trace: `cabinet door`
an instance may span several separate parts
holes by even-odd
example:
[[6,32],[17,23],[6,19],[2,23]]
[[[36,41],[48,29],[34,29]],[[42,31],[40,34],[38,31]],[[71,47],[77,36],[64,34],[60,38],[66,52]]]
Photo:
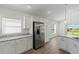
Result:
[[67,50],[67,42],[66,38],[59,37],[58,42],[59,48],[64,49],[62,50]]
[[76,46],[75,46],[77,50],[76,49],[76,54],[79,54],[79,42],[77,42]]
[[68,49],[69,52],[74,54],[78,54],[79,52],[79,43],[74,40],[70,40],[69,46]]
[[33,48],[33,42],[32,37],[28,37],[27,40],[27,50],[29,50]]
[[31,16],[26,16],[26,22],[25,20],[26,24],[25,22],[26,25],[25,25],[27,29],[26,29],[28,33],[32,34],[33,30],[32,32],[33,28],[33,17]]
[[16,53],[22,53],[26,51],[27,49],[26,50],[27,46],[27,43],[26,45],[27,40],[24,38],[25,39],[20,39],[16,40]]
[[6,42],[0,42],[0,54],[15,54],[15,41],[8,41]]

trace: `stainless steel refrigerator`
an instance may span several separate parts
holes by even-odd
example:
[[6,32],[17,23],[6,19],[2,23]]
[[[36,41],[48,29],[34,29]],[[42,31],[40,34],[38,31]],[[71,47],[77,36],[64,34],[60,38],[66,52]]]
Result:
[[44,46],[45,35],[44,30],[44,23],[42,22],[33,22],[33,48],[36,49],[40,48],[40,47]]

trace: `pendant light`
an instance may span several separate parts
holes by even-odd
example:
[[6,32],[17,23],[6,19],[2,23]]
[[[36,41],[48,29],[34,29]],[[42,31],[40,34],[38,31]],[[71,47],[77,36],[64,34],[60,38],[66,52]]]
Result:
[[67,21],[67,14],[66,16],[67,10],[67,4],[65,4],[65,18],[64,22],[66,25]]
[[65,22],[64,26],[65,24],[65,30],[64,28],[65,32],[65,35],[67,35],[67,4],[65,4],[65,17],[64,24]]

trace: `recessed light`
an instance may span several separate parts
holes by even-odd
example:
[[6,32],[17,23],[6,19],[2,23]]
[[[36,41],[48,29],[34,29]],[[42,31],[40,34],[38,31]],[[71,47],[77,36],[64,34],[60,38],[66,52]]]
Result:
[[33,8],[29,5],[26,7],[31,8]]
[[52,11],[48,11],[48,14],[52,13],[50,12]]

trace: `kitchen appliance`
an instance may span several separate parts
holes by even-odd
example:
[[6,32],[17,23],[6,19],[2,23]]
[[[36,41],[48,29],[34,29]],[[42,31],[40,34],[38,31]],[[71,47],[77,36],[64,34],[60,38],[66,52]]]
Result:
[[36,49],[40,48],[40,47],[44,46],[44,41],[45,37],[44,34],[45,36],[44,29],[44,23],[42,22],[33,22],[33,48]]

